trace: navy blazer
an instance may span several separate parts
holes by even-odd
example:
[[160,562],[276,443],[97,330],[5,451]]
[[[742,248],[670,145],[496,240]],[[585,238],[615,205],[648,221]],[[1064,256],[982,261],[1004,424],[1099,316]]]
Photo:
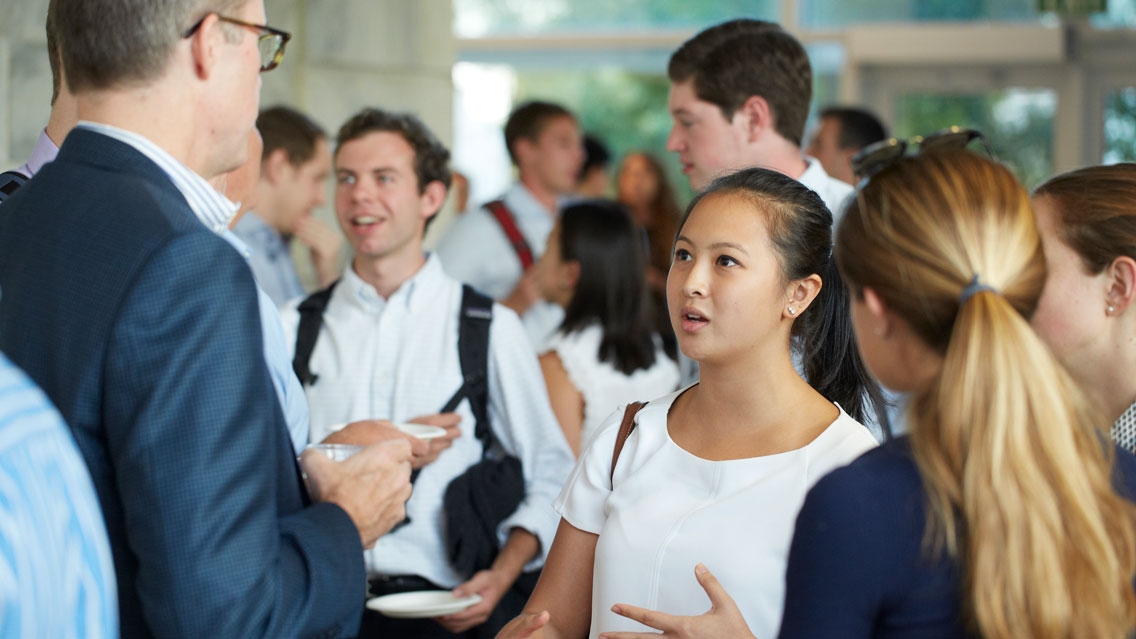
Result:
[[92,131],[77,129],[68,136],[60,155],[0,208],[0,348],[41,386],[64,415],[91,473],[104,514],[116,566],[122,637],[345,637],[356,633],[366,592],[360,536],[344,510],[332,504],[307,506],[286,426],[264,362],[255,287],[248,266],[231,246],[199,222],[178,190],[158,166],[128,145]]

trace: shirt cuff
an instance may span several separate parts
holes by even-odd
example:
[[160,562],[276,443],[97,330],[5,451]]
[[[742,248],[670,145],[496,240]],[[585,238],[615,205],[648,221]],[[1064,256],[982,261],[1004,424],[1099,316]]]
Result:
[[527,500],[519,506],[517,510],[500,524],[497,531],[500,547],[504,546],[512,529],[520,528],[536,536],[540,544],[540,550],[535,557],[525,565],[524,571],[529,572],[541,568],[553,541],[558,523],[558,517],[555,511],[545,502],[541,505],[531,503],[532,500]]

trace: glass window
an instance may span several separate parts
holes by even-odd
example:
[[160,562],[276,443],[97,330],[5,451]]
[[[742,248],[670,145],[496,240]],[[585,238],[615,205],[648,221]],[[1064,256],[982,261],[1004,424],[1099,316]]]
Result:
[[893,129],[897,137],[908,137],[930,133],[952,125],[959,125],[977,128],[986,134],[999,158],[1013,169],[1027,188],[1035,187],[1052,174],[1053,158],[1053,121],[1057,104],[1057,93],[1049,89],[1015,88],[976,95],[950,95],[927,93],[912,93],[901,96],[897,104],[896,119]]
[[986,20],[1011,21],[1033,20],[1038,19],[1037,0],[802,0],[800,8],[800,20],[805,28],[830,28],[865,22],[979,21]]
[[1128,87],[1110,92],[1106,95],[1104,115],[1104,150],[1102,161],[1107,164],[1122,162],[1136,162],[1136,87]]
[[702,28],[731,16],[745,16],[776,20],[780,10],[780,0],[719,0],[712,2],[700,0],[549,0],[454,0],[454,18],[455,34],[460,37],[481,37],[489,35],[532,34],[560,32],[635,31]]
[[[676,156],[665,149],[672,121],[667,108],[669,82],[664,73],[670,51],[642,52],[642,58],[632,61],[618,55],[605,59],[600,51],[563,53],[554,59],[531,57],[523,61],[514,53],[484,54],[455,66],[455,118],[454,167],[471,177],[471,201],[491,199],[507,186],[511,174],[501,132],[511,106],[532,98],[559,102],[577,114],[584,131],[596,136],[608,146],[616,166],[627,152],[648,151],[665,164],[676,192],[683,201],[692,195]],[[814,109],[830,105],[837,96],[837,76],[844,62],[844,50],[840,45],[822,44],[807,46],[814,70]]]
[[1108,0],[1106,12],[1092,16],[1092,25],[1105,28],[1112,27],[1131,27],[1136,26],[1136,0]]

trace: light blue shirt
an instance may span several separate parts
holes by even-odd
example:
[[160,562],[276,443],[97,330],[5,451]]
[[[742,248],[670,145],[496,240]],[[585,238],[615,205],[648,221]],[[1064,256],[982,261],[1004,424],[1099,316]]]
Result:
[[[289,355],[291,348],[287,342],[277,307],[258,283],[257,288],[259,310],[263,336],[265,360],[284,415],[297,456],[308,443],[309,431],[309,409],[304,390],[294,372]],[[247,262],[254,253],[231,231],[225,231],[220,235],[234,246]]]
[[267,224],[251,210],[239,220],[232,231],[251,249],[250,266],[258,283],[275,305],[279,307],[305,293],[299,278],[288,246],[278,232]]
[[118,606],[113,562],[99,502],[86,467],[63,420],[40,389],[22,371],[0,353],[0,637],[118,638]]

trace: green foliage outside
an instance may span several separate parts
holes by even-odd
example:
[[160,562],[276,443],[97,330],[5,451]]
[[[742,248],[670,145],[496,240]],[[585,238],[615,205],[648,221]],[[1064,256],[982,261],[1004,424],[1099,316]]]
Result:
[[[1025,186],[1031,188],[1039,184],[1052,174],[1053,121],[1056,105],[1056,96],[1049,90],[1010,90],[965,96],[924,94],[913,94],[902,97],[897,106],[897,120],[893,127],[893,135],[900,137],[923,135],[954,125],[978,129],[985,134],[998,158],[1012,168]],[[981,148],[976,142],[974,148]]]
[[1105,163],[1126,162],[1136,162],[1136,87],[1131,87],[1126,89],[1110,93],[1106,98],[1104,120],[1104,129],[1106,145],[1103,159]]
[[565,71],[527,71],[519,73],[516,102],[532,99],[549,99],[563,104],[578,114],[583,130],[605,141],[615,160],[613,171],[626,153],[636,151],[648,151],[666,164],[671,182],[683,203],[692,195],[675,154],[666,151],[665,147],[672,120],[666,107],[669,82],[665,76],[633,73],[613,68],[592,71],[585,70]]

